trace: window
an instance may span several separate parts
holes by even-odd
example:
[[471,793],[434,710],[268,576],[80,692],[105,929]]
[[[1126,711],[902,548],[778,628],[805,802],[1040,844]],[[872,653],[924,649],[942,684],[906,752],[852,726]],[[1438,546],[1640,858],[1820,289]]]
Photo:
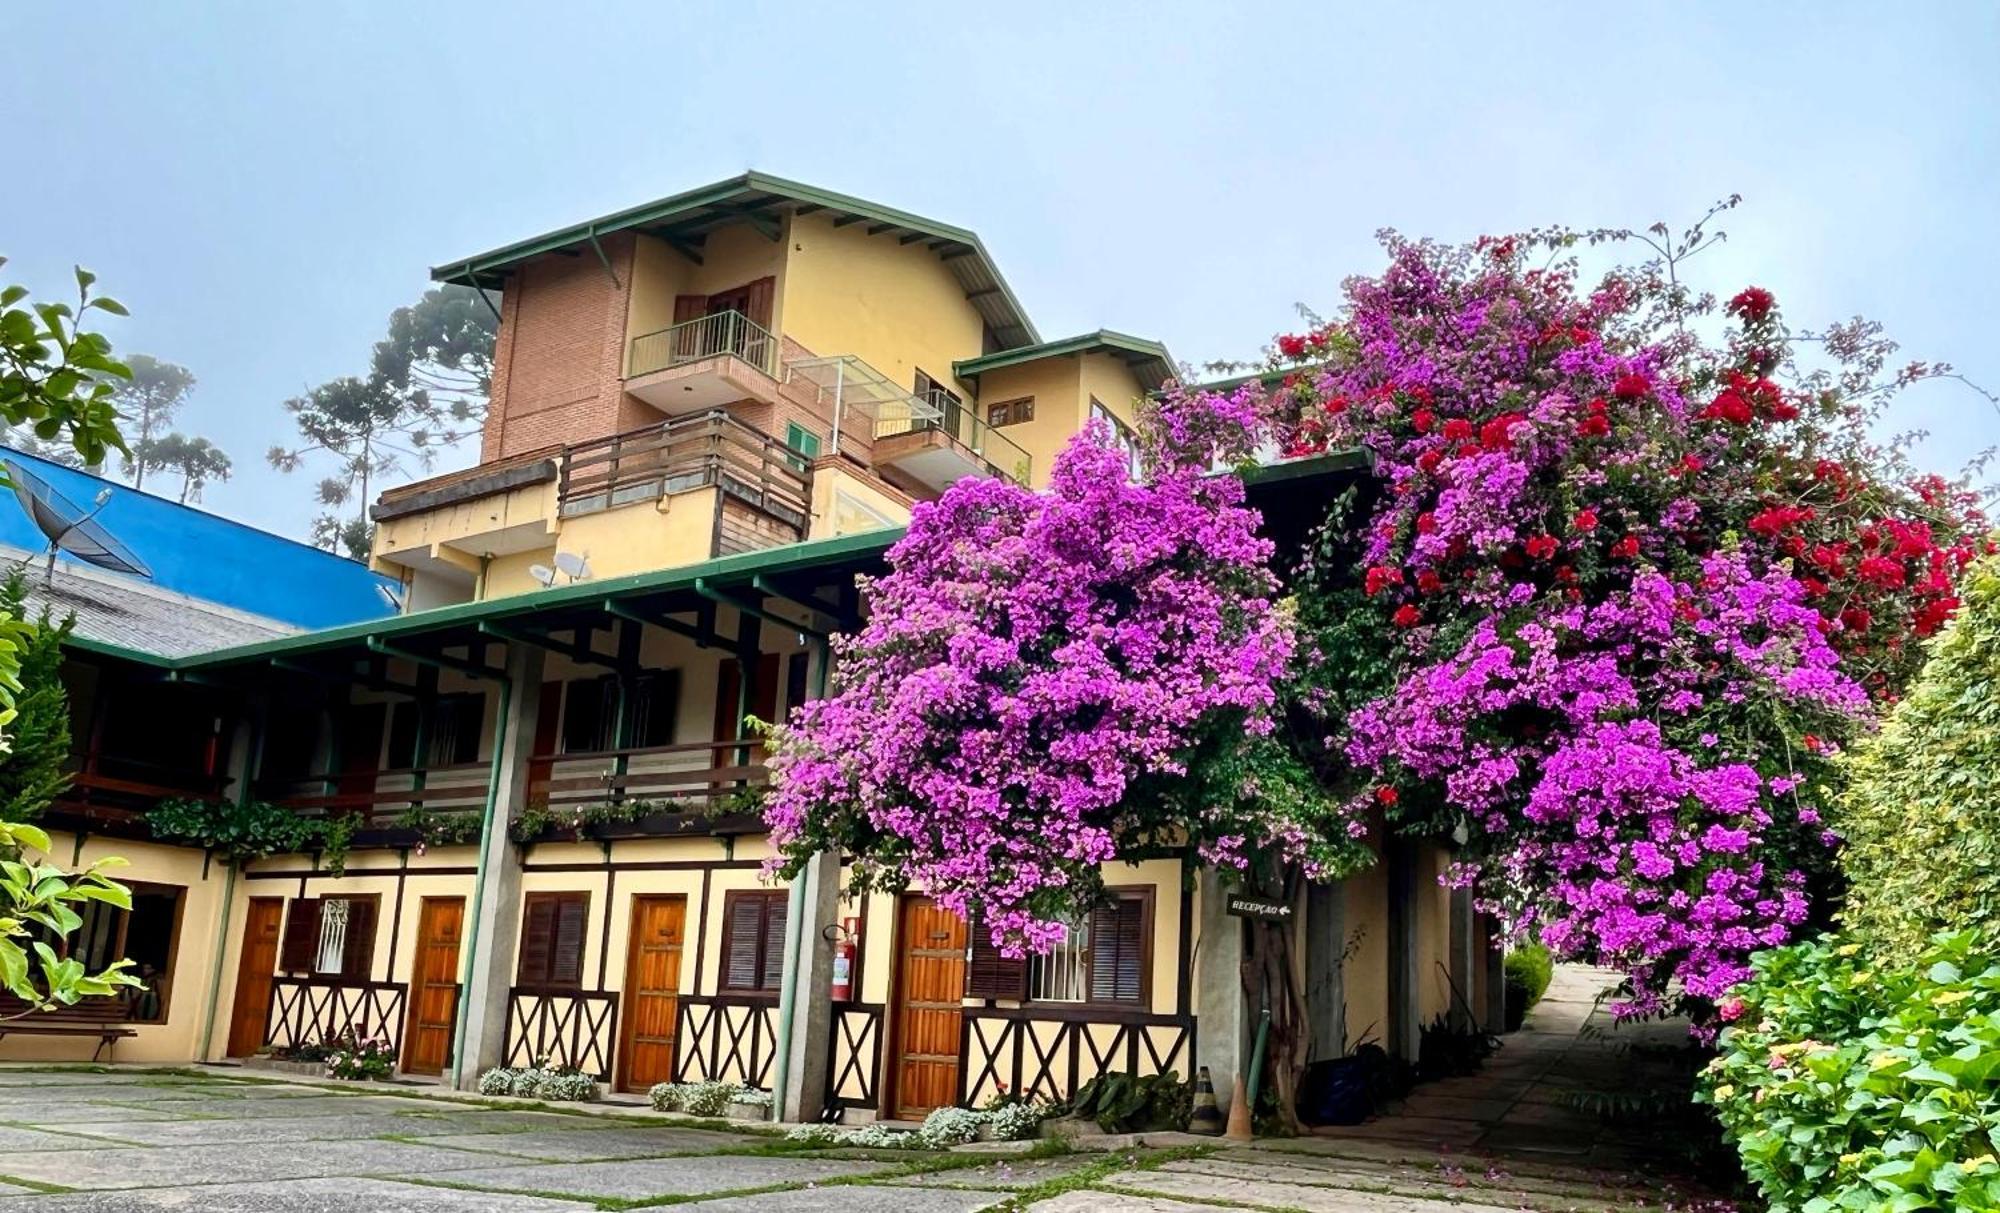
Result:
[[797,471],[804,472],[810,461],[821,455],[822,445],[820,435],[795,421],[788,421],[786,427],[785,445],[798,455],[789,459],[790,464]]
[[371,894],[316,898],[294,898],[289,904],[281,944],[279,968],[285,972],[332,976],[348,982],[365,982],[371,977],[378,895]]
[[566,684],[562,726],[562,753],[596,753],[615,748],[612,735],[615,727],[617,686],[615,676],[607,676],[571,681]]
[[127,1019],[140,1023],[165,1022],[184,891],[182,887],[127,880],[132,905],[129,911],[98,901],[84,902],[78,910],[81,923],[68,937],[48,940],[60,955],[80,961],[88,972],[96,972],[123,958],[133,962],[127,972],[142,984],[119,992],[127,1005]]
[[631,745],[638,747],[664,746],[674,743],[680,694],[680,680],[678,670],[644,672],[633,681],[628,708],[632,718],[630,727]]
[[1034,420],[1034,399],[1030,397],[992,403],[987,409],[987,423],[990,427],[997,428],[1028,422]]
[[1092,419],[1101,419],[1107,422],[1113,431],[1115,444],[1119,450],[1125,454],[1128,464],[1128,475],[1134,481],[1141,479],[1143,471],[1137,438],[1132,428],[1120,419],[1099,400],[1093,396],[1090,400],[1090,415]]
[[[428,705],[415,701],[398,702],[393,709],[390,722],[390,745],[388,761],[392,768],[406,766],[423,769],[478,761],[484,722],[485,697],[475,693],[454,693],[436,697]],[[418,722],[427,713],[428,741],[421,753],[418,748]]]
[[531,988],[574,988],[581,985],[583,950],[588,914],[589,894],[582,892],[530,893],[525,897],[516,984]]
[[721,987],[723,991],[777,994],[781,984],[785,929],[788,912],[787,894],[783,891],[738,891],[727,892],[724,905],[725,959]]
[[915,374],[915,396],[940,411],[941,417],[932,424],[954,438],[964,441],[969,437],[961,432],[966,422],[962,397],[919,369]]
[[1112,890],[1112,902],[1094,909],[1083,921],[1070,927],[1063,941],[1048,953],[1034,958],[1029,968],[1028,997],[1033,1001],[1144,1005],[1148,1002],[1152,897],[1151,889]]

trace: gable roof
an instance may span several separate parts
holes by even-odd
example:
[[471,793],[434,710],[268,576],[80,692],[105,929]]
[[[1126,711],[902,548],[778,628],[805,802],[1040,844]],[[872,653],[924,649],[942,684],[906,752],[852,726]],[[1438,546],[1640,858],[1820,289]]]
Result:
[[685,251],[695,250],[708,231],[730,223],[772,221],[783,212],[799,215],[825,211],[835,215],[837,224],[866,222],[869,235],[896,236],[902,244],[923,243],[947,265],[1004,349],[1037,343],[1040,337],[979,237],[971,231],[853,197],[752,171],[741,175],[433,267],[432,279],[497,289],[512,266],[556,250],[591,246],[602,236],[631,229],[657,237]]
[[1162,385],[1178,376],[1178,370],[1165,346],[1158,342],[1103,329],[1094,332],[1049,342],[1024,346],[954,363],[954,371],[961,378],[975,378],[984,373],[1057,356],[1105,351],[1125,362],[1133,371],[1147,392],[1157,391]]

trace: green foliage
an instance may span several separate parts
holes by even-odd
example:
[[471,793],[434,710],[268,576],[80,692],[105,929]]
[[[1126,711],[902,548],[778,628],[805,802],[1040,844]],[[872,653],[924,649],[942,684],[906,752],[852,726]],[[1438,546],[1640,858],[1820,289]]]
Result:
[[78,909],[84,902],[97,901],[130,911],[130,892],[103,873],[126,864],[123,859],[105,858],[76,875],[25,855],[28,849],[48,854],[51,843],[45,832],[24,823],[0,822],[0,986],[30,1007],[29,1013],[75,1004],[80,997],[105,995],[140,984],[125,971],[131,964],[124,959],[93,975],[76,959],[59,956],[45,938],[64,939],[82,924]]
[[418,834],[420,849],[435,846],[461,845],[477,841],[481,834],[482,816],[477,810],[440,811],[416,804],[390,821],[391,828],[413,830]]
[[93,310],[123,317],[127,310],[113,299],[90,294],[96,276],[80,267],[76,268],[77,304],[53,302],[27,303],[29,291],[23,286],[0,284],[0,419],[10,426],[25,427],[41,442],[66,441],[86,467],[102,465],[109,450],[127,451],[117,425],[116,382],[130,377],[130,369],[112,357],[109,339],[83,328],[84,315]]
[[1863,740],[1847,757],[1848,786],[1836,802],[1836,826],[1847,842],[1842,860],[1850,889],[1843,917],[1850,931],[1887,956],[1911,957],[1938,931],[1973,930],[1989,952],[2000,949],[2000,560],[1989,557],[1968,568],[1962,584],[1963,606],[1957,619],[1932,641],[1928,664],[1877,735]]
[[148,472],[179,471],[184,479],[180,501],[199,500],[201,486],[209,479],[228,479],[229,458],[205,438],[191,438],[168,429],[195,385],[195,376],[184,366],[140,354],[126,360],[130,376],[114,388],[113,398],[132,435],[131,451],[122,469],[135,488],[142,488]]
[[314,456],[331,457],[334,473],[320,480],[315,493],[325,511],[313,520],[313,541],[362,561],[368,557],[372,535],[366,512],[375,478],[401,470],[407,458],[428,469],[437,450],[473,433],[485,409],[497,323],[476,290],[448,285],[428,291],[417,304],[391,314],[388,336],[376,345],[367,377],[342,376],[285,402],[302,440],[298,446],[271,448],[266,459],[280,471],[293,472]]
[[[6,752],[0,755],[0,821],[33,821],[71,785],[71,775],[66,769],[71,743],[68,697],[61,678],[62,648],[74,626],[74,614],[57,623],[45,607],[35,625],[21,636],[15,720]],[[29,579],[18,565],[0,583],[0,617],[24,621]]]
[[316,823],[290,809],[259,800],[239,805],[227,801],[181,798],[162,801],[146,815],[153,834],[162,840],[198,846],[221,853],[226,862],[237,864],[270,855],[303,851],[319,836]]
[[1504,981],[1506,1020],[1509,1030],[1519,1027],[1527,1011],[1541,1000],[1553,976],[1554,960],[1546,948],[1538,943],[1528,943],[1509,950],[1504,959]]
[[680,814],[708,818],[724,815],[735,810],[728,807],[735,802],[732,798],[713,807],[706,801],[609,800],[595,804],[551,806],[544,802],[530,803],[514,820],[509,833],[519,843],[538,841],[551,832],[569,832],[580,838],[585,830],[593,826],[623,824],[660,814]]
[[1841,1210],[1989,1210],[2000,1206],[2000,965],[1968,932],[1939,936],[1909,963],[1883,962],[1860,943],[1831,937],[1757,955],[1755,978],[1743,986],[1734,1024],[1723,1032],[1698,1098],[1714,1107],[1748,1174],[1775,1213]]
[[183,480],[178,500],[183,504],[200,501],[203,490],[211,480],[228,481],[233,469],[232,461],[225,452],[205,438],[188,436],[175,432],[160,437],[134,440],[130,466],[135,474],[148,469],[178,474]]
[[1120,1071],[1100,1074],[1079,1088],[1069,1105],[1069,1114],[1093,1118],[1105,1132],[1180,1131],[1186,1129],[1192,1108],[1192,1086],[1170,1071],[1141,1077]]

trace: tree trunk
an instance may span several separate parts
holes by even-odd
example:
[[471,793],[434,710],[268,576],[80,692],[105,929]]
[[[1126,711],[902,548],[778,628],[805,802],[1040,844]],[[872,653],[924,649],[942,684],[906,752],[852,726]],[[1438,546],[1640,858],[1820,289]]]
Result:
[[[1295,957],[1293,939],[1297,923],[1252,921],[1248,949],[1243,966],[1244,989],[1251,1006],[1269,1009],[1269,1027],[1266,1036],[1262,1082],[1272,1091],[1279,1125],[1287,1133],[1296,1134],[1302,1131],[1296,1113],[1297,1095],[1306,1057],[1310,1056],[1311,1030]],[[1296,903],[1302,875],[1296,867],[1288,868],[1277,882],[1283,905]]]

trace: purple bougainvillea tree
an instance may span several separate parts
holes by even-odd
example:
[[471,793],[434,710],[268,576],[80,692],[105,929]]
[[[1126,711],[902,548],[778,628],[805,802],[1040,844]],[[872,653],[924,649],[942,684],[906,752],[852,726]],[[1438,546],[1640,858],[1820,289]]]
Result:
[[[1567,252],[1579,238],[1560,231],[1454,247],[1390,238],[1387,272],[1350,282],[1338,317],[1278,340],[1276,408],[1293,453],[1361,446],[1374,456],[1381,492],[1335,519],[1299,577],[1300,669],[1328,725],[1325,743],[1369,781],[1346,804],[1356,830],[1374,812],[1407,832],[1468,837],[1449,878],[1469,884],[1520,933],[1535,933],[1559,955],[1617,966],[1631,979],[1624,1012],[1648,1013],[1679,997],[1710,1001],[1746,975],[1749,952],[1787,941],[1814,913],[1835,840],[1818,818],[1830,753],[1912,674],[1917,645],[1955,609],[1954,578],[1983,542],[1971,494],[1906,470],[1868,438],[1881,404],[1894,389],[1950,369],[1920,365],[1884,372],[1892,347],[1865,323],[1809,335],[1786,328],[1771,293],[1750,287],[1720,306],[1681,283],[1685,259],[1714,237],[1699,225],[1677,240],[1655,228],[1656,260],[1583,289]],[[1804,371],[1792,352],[1810,341],[1824,369]]]
[[826,848],[854,856],[853,881],[861,887],[921,889],[972,920],[1009,954],[1044,948],[1103,895],[1100,864],[1149,852],[1193,848],[1209,863],[1240,870],[1261,859],[1335,876],[1366,857],[1338,826],[1339,803],[1325,796],[1277,738],[1294,633],[1240,479],[1210,468],[1246,457],[1258,433],[1260,397],[1174,394],[1143,418],[1146,478],[1135,482],[1107,427],[1095,422],[1062,450],[1043,492],[990,478],[957,482],[937,502],[917,505],[907,535],[888,552],[889,574],[867,585],[869,619],[859,634],[839,639],[830,697],[806,704],[775,734],[766,816],[786,874]]

